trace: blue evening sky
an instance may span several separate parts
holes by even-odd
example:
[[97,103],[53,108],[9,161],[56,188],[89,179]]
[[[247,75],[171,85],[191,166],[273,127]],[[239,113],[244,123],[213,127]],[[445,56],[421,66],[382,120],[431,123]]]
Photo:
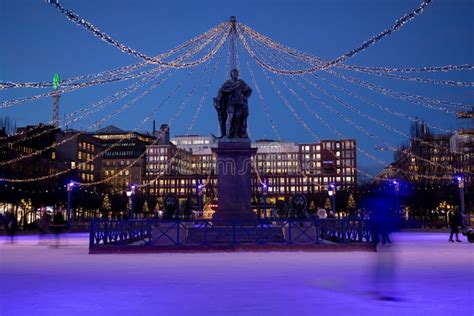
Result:
[[[286,45],[326,59],[332,59],[348,51],[392,24],[395,20],[418,6],[420,0],[265,0],[213,1],[209,0],[171,1],[125,1],[121,0],[83,1],[65,0],[61,3],[121,42],[149,55],[156,55],[174,47],[235,15],[239,21]],[[50,81],[54,72],[59,72],[62,78],[97,72],[134,63],[140,60],[123,53],[70,22],[56,9],[42,0],[0,0],[0,81]],[[392,67],[411,66],[437,66],[451,64],[474,63],[474,0],[433,0],[432,4],[420,15],[400,30],[347,62],[349,64]],[[321,82],[323,87],[366,114],[387,124],[389,128],[382,127],[351,111],[314,89],[313,91],[352,122],[394,146],[407,140],[396,131],[408,133],[410,122],[364,104]],[[197,67],[188,83],[183,86],[155,117],[157,124],[169,122],[195,85],[196,89],[180,116],[173,120],[171,134],[185,134],[198,104],[212,75],[214,62],[202,76],[205,66]],[[294,117],[274,90],[255,63],[251,62],[257,81],[283,139],[303,143],[316,141]],[[423,107],[387,97],[341,81],[327,74],[320,74],[337,84],[379,104],[449,129],[455,129],[457,123],[454,115],[427,109]],[[452,87],[400,81],[345,72],[349,75],[398,91],[470,104],[474,104],[473,88]],[[101,125],[113,124],[125,129],[133,129],[163,100],[190,70],[179,70],[172,78],[124,112]],[[359,131],[350,124],[320,105],[296,86],[292,85],[324,120],[346,137],[356,139],[359,147],[387,163],[392,161],[392,152],[374,149],[384,144]],[[250,100],[249,126],[252,139],[275,138],[243,59],[244,51],[239,49],[242,78],[253,87],[254,93]],[[220,63],[199,117],[191,133],[200,134],[217,133],[218,126],[215,112],[212,106],[212,98],[225,78],[226,52],[218,57]],[[127,86],[129,82],[84,89],[63,95],[60,100],[60,116],[86,106]],[[49,121],[51,117],[51,98],[0,110],[0,116],[10,116],[21,126]],[[280,76],[272,76],[273,80],[300,116],[320,139],[339,139],[319,121],[283,86]],[[474,71],[441,74],[412,74],[419,77],[474,81]],[[121,106],[123,101],[76,123],[71,127],[85,130],[94,122]],[[12,89],[0,92],[0,102],[40,93],[45,90],[27,89]],[[358,152],[358,164],[361,169],[374,173],[383,168],[364,154]],[[142,131],[151,131],[150,123],[138,129]]]

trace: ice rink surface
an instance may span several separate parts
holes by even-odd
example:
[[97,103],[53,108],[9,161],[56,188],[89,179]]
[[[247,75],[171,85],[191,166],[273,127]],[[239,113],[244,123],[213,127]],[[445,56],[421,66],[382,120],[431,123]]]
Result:
[[88,236],[84,234],[64,235],[56,249],[53,235],[41,240],[36,236],[19,236],[12,245],[6,237],[0,237],[0,316],[36,315],[291,315],[474,315],[474,244],[469,244],[464,237],[462,243],[447,243],[448,235],[443,233],[399,233],[393,236],[394,244],[377,252],[228,252],[212,253],[134,254],[104,254],[88,255]]

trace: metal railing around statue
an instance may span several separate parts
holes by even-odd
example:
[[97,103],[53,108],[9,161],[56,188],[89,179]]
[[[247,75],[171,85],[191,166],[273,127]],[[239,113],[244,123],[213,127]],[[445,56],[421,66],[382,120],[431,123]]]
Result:
[[90,227],[90,242],[89,246],[90,252],[103,250],[162,249],[221,247],[232,247],[244,245],[298,245],[354,243],[371,243],[371,236],[367,221],[359,218],[329,219],[274,219],[260,220],[256,226],[248,226],[248,223],[230,223],[225,226],[219,226],[213,225],[212,221],[203,219],[195,220],[167,220],[153,219],[131,220],[93,220]]

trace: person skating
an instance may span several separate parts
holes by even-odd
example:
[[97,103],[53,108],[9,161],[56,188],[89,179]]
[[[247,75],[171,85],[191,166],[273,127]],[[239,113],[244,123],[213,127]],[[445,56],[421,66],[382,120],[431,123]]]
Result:
[[454,242],[453,237],[454,233],[455,234],[457,243],[462,241],[459,238],[459,226],[462,226],[462,218],[461,214],[457,211],[454,211],[450,213],[448,218],[451,231],[450,232],[449,242]]

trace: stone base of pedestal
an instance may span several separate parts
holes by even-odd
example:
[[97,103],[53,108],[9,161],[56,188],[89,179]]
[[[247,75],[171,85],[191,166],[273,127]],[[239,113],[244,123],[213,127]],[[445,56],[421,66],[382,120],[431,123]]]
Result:
[[251,143],[249,139],[242,140],[222,141],[218,142],[218,147],[212,150],[217,155],[216,165],[218,180],[218,209],[215,213],[212,218],[213,225],[223,226],[235,224],[236,225],[253,226],[257,225],[258,221],[257,215],[251,209],[251,176],[252,166],[251,159],[258,149],[251,147]]
[[258,219],[257,214],[252,211],[241,211],[237,213],[228,212],[224,211],[218,211],[213,215],[212,220],[213,225],[218,226],[225,226],[233,223],[239,226],[256,226],[258,223]]
[[283,234],[282,227],[259,227],[251,226],[244,227],[222,226],[215,227],[214,225],[210,227],[195,227],[189,228],[185,245],[210,245],[233,244],[279,244],[286,243]]

